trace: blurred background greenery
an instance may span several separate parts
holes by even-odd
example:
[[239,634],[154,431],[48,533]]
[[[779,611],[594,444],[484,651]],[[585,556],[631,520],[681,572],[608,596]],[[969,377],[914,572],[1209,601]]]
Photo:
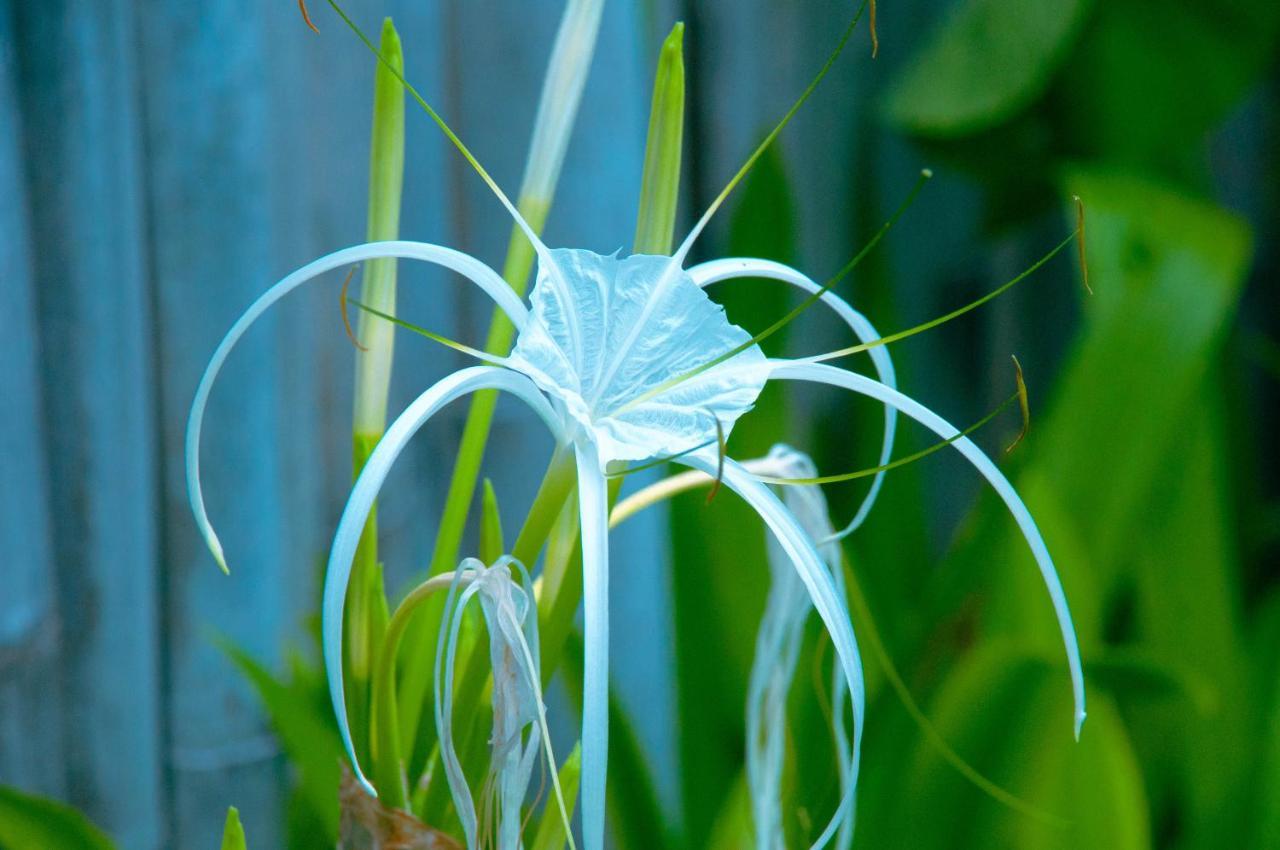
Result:
[[[869,701],[856,848],[1280,848],[1280,459],[1269,440],[1280,425],[1280,303],[1276,291],[1278,5],[1270,0],[965,0],[882,3],[879,10],[880,57],[854,50],[752,176],[700,247],[701,256],[758,255],[796,264],[821,280],[879,228],[924,165],[940,175],[844,293],[886,333],[960,306],[1026,268],[1077,225],[1073,195],[1085,202],[1090,296],[1081,285],[1079,263],[1066,254],[982,312],[892,346],[902,386],[959,425],[977,420],[1012,391],[1011,353],[1025,365],[1033,412],[1031,435],[1012,455],[1001,453],[1019,427],[1012,416],[978,435],[1025,496],[1061,569],[1085,656],[1090,712],[1079,745],[1071,739],[1070,693],[1049,603],[1014,526],[965,465],[945,451],[892,473],[872,517],[847,545],[855,624],[868,664]],[[740,848],[751,844],[742,780],[745,684],[767,585],[763,528],[739,503],[691,494],[670,511],[669,574],[654,614],[672,635],[659,654],[669,705],[636,699],[647,683],[633,676],[617,703],[610,806],[616,848]],[[690,91],[685,214],[701,209],[822,58],[844,3],[650,2],[610,8],[639,22],[638,50],[650,61],[672,20],[685,19]],[[310,662],[267,663],[276,650],[229,652],[263,702],[292,769],[270,780],[294,788],[279,832],[292,847],[324,846],[338,828],[332,798],[338,749],[319,676]],[[871,404],[790,389],[769,391],[729,442],[735,457],[756,457],[784,436],[833,473],[875,463],[881,416]],[[807,846],[836,800],[821,677],[806,674],[831,653],[812,622],[794,691],[787,789],[805,804],[788,812],[790,846]],[[39,830],[65,821],[72,847],[107,846],[77,814],[6,791],[0,795],[0,847],[59,846]],[[780,286],[762,282],[716,293],[735,321],[759,331],[792,302]],[[770,342],[798,355],[840,340],[822,317],[813,314]],[[951,765],[929,730],[1026,808],[996,800]],[[829,488],[834,515],[847,518],[864,491],[858,482]],[[671,759],[645,730],[657,718],[672,731]],[[898,454],[931,445],[930,435],[904,427]],[[307,646],[298,622],[283,640],[264,634],[261,645]],[[115,817],[74,789],[67,795],[99,821]],[[481,141],[518,161],[518,135]],[[180,833],[179,846],[212,847],[217,837]],[[892,684],[897,675],[927,720],[922,723]],[[609,151],[576,149],[566,170]],[[583,125],[608,118],[584,111]]]

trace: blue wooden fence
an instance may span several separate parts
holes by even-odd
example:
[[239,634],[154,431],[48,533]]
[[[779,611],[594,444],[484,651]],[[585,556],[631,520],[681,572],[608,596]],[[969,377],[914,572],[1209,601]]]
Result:
[[[182,478],[182,429],[196,381],[216,342],[251,299],[279,276],[321,253],[362,239],[372,71],[369,58],[318,1],[319,37],[303,28],[292,0],[0,0],[0,302],[7,308],[0,363],[0,780],[69,800],[130,848],[211,847],[227,803],[239,805],[257,847],[282,847],[286,768],[249,690],[210,640],[223,634],[275,666],[289,646],[305,646],[305,617],[316,608],[318,567],[349,484],[350,356],[331,287],[294,296],[240,347],[212,400],[204,445],[210,513],[223,531],[234,574],[220,575],[190,521]],[[701,200],[713,195],[814,69],[843,3],[779,4],[765,0],[610,0],[594,71],[548,233],[551,242],[613,251],[630,243],[655,46],[679,14],[689,19],[692,131],[688,195]],[[350,0],[351,12],[369,29],[392,13],[404,38],[409,75],[438,102],[503,186],[517,186],[546,55],[562,4],[556,0]],[[821,275],[849,255],[855,169],[901,191],[919,162],[870,126],[865,107],[878,66],[845,62],[783,143],[797,200],[805,263]],[[651,517],[619,531],[615,634],[643,630],[649,639],[615,647],[618,684],[661,777],[675,778],[661,520]],[[497,205],[421,115],[410,118],[404,236],[455,245],[499,264],[509,226]],[[458,406],[424,434],[392,479],[381,517],[388,563],[399,580],[426,561],[464,409]],[[463,339],[480,339],[490,308],[444,276],[404,264],[401,309]],[[515,406],[500,408],[488,465],[505,503],[523,505],[531,494],[549,442]],[[894,255],[905,280],[923,280],[961,255],[972,218],[950,217],[970,196],[956,186],[934,194],[953,241]],[[392,408],[458,364],[452,355],[406,338],[399,348]],[[883,32],[904,34],[922,26],[934,0],[910,0],[882,19]]]

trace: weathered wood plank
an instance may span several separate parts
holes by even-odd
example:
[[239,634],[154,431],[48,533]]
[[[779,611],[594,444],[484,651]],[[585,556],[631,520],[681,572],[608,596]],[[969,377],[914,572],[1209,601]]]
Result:
[[65,794],[65,775],[62,769],[61,701],[59,689],[50,685],[59,679],[58,622],[55,597],[43,413],[39,375],[39,348],[21,131],[23,124],[17,95],[16,40],[11,3],[0,4],[0,199],[0,234],[0,300],[12,309],[8,332],[0,336],[0,394],[5,415],[0,416],[0,454],[5,470],[0,477],[0,551],[6,552],[0,586],[0,782],[15,783],[47,795]]
[[140,191],[133,11],[127,2],[57,2],[16,5],[29,202],[31,206],[36,303],[39,316],[53,542],[62,630],[64,766],[68,797],[128,847],[159,848],[163,842],[157,638],[155,541],[157,537],[150,318]]
[[238,805],[248,832],[265,847],[283,846],[283,765],[252,691],[209,639],[222,634],[270,665],[312,598],[293,583],[305,554],[293,544],[292,519],[297,510],[280,447],[311,448],[310,401],[292,391],[307,388],[310,351],[287,350],[279,321],[272,317],[250,335],[233,357],[211,399],[203,448],[205,483],[210,515],[221,531],[233,573],[226,578],[216,568],[190,520],[182,469],[184,424],[195,385],[218,339],[255,296],[302,258],[281,215],[298,188],[279,164],[299,129],[288,127],[271,81],[299,78],[289,42],[273,40],[273,15],[285,13],[282,5],[235,2],[196,5],[168,0],[139,2],[147,164],[159,362],[163,503],[168,514],[162,546],[167,570],[165,660],[170,748],[171,815],[175,836],[193,843],[218,834],[226,805]]

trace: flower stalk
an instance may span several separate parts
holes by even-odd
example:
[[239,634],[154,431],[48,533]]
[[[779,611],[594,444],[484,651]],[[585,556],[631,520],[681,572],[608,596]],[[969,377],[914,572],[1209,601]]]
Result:
[[[398,237],[404,166],[404,91],[395,73],[403,74],[403,52],[401,42],[390,17],[383,21],[379,50],[385,61],[375,63],[367,231],[369,242],[394,240]],[[387,623],[387,605],[377,547],[376,509],[370,513],[357,549],[348,605],[352,616],[345,636],[346,658],[352,675],[348,681],[347,700],[357,729],[370,731],[370,681]],[[353,476],[358,477],[373,449],[384,434],[394,347],[395,325],[365,309],[360,314],[356,339],[353,424]],[[378,258],[365,261],[360,302],[388,314],[395,313],[397,262],[396,258]],[[358,733],[356,741],[369,752],[371,735]],[[399,759],[397,754],[383,752],[383,759]]]

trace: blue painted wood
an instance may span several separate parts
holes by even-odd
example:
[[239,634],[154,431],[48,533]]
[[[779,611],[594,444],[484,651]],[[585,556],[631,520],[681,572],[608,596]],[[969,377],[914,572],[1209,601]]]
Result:
[[163,822],[157,641],[158,621],[155,595],[157,520],[153,377],[139,164],[136,55],[131,5],[123,0],[56,2],[16,5],[28,188],[33,233],[34,285],[39,319],[54,558],[61,627],[64,769],[70,801],[86,809],[126,847],[157,848],[163,844]]
[[58,678],[57,626],[43,414],[39,381],[39,346],[22,145],[22,118],[18,101],[16,41],[10,3],[0,4],[0,197],[6,199],[0,210],[0,300],[13,309],[6,334],[0,335],[0,394],[5,412],[0,418],[0,457],[4,458],[5,474],[0,475],[0,550],[8,553],[0,572],[0,766],[0,782],[17,783],[45,794],[65,795],[66,778],[62,768],[61,700],[59,690],[48,685]]
[[[255,698],[209,639],[224,634],[275,667],[287,645],[305,646],[305,617],[314,611],[319,567],[348,488],[351,354],[336,311],[337,279],[292,298],[237,351],[211,401],[203,455],[210,512],[225,540],[234,575],[220,576],[193,529],[182,479],[182,433],[194,385],[213,347],[237,314],[275,279],[316,255],[363,239],[372,61],[334,17],[315,8],[320,37],[301,27],[294,5],[228,0],[194,5],[176,0],[71,0],[26,5],[6,0],[0,8],[0,284],[16,319],[0,345],[6,415],[0,433],[6,463],[0,479],[0,546],[20,556],[5,566],[0,622],[0,779],[67,798],[130,848],[203,846],[218,833],[226,804],[238,805],[256,844],[283,847],[285,769]],[[516,187],[560,2],[496,0],[473,4],[361,0],[350,9],[371,33],[386,10],[397,17],[411,78],[437,100],[507,187]],[[556,243],[625,250],[631,241],[655,44],[635,3],[612,0],[548,238]],[[510,225],[424,116],[410,118],[403,235],[468,248],[500,266]],[[383,552],[395,583],[425,566],[465,407],[459,404],[406,455],[382,502]],[[623,629],[652,631],[664,595],[657,515],[617,536],[618,570],[629,577],[612,603]],[[402,264],[401,305],[406,315],[461,338],[481,339],[490,306],[448,275]],[[488,465],[513,513],[527,504],[549,444],[514,406],[502,406]],[[392,412],[462,361],[415,339],[402,337],[392,395]],[[629,644],[614,647],[623,695],[644,710],[662,690],[659,654]],[[642,714],[641,732],[670,771],[669,723],[661,709]]]
[[182,468],[184,421],[196,382],[218,340],[246,305],[287,268],[276,250],[281,226],[278,203],[294,188],[279,178],[271,152],[287,147],[294,129],[277,120],[270,79],[295,75],[287,47],[270,42],[270,5],[247,2],[200,4],[154,0],[140,4],[145,130],[158,348],[164,503],[171,512],[164,533],[165,663],[170,746],[171,817],[175,836],[193,844],[219,832],[226,805],[237,804],[249,834],[266,847],[282,846],[283,766],[253,693],[209,638],[223,635],[270,665],[278,658],[290,625],[309,600],[294,592],[289,577],[299,553],[289,547],[290,493],[279,448],[287,438],[307,446],[310,430],[285,426],[284,402],[290,362],[306,363],[309,352],[283,351],[278,320],[271,318],[247,338],[230,362],[212,396],[203,444],[204,478],[210,516],[220,530],[233,574],[221,575],[189,519]]

